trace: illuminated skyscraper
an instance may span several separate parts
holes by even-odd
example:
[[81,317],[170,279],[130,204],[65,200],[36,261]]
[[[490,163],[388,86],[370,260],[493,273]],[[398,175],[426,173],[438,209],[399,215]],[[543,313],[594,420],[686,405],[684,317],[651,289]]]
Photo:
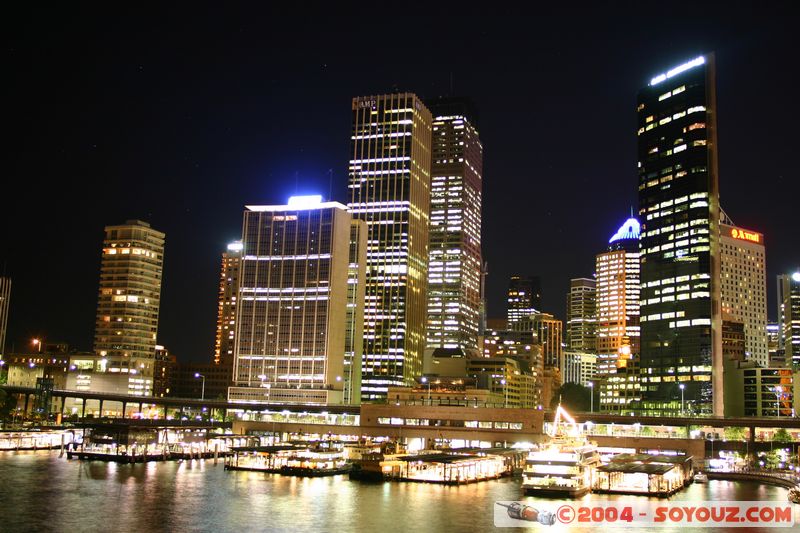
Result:
[[411,385],[421,373],[425,344],[431,168],[431,114],[419,98],[410,93],[355,97],[352,103],[353,123],[349,177],[350,200],[348,207],[355,218],[365,221],[367,225],[367,262],[363,341],[362,400],[384,398],[389,386]]
[[344,371],[345,386],[343,393],[343,403],[350,404],[361,404],[361,382],[363,359],[363,343],[365,295],[366,258],[367,242],[367,226],[363,220],[351,219],[351,226],[349,264],[348,269],[348,292]]
[[785,363],[784,353],[784,349],[783,345],[780,341],[782,325],[777,322],[770,321],[767,325],[767,336],[769,357],[770,363],[768,366],[780,366]]
[[721,311],[719,228],[720,215],[718,184],[714,55],[699,57],[656,77],[638,93],[638,129],[639,217],[642,223],[641,250],[641,332],[642,408],[648,412],[680,412],[681,391],[689,409],[696,413],[723,415]]
[[517,331],[532,331],[534,335],[534,342],[541,346],[541,354],[544,368],[549,367],[560,369],[562,365],[563,355],[563,322],[549,313],[535,312],[527,318],[515,324]]
[[785,360],[787,366],[800,366],[800,270],[791,274],[778,275],[778,301],[780,334]]
[[567,347],[570,351],[584,353],[596,353],[596,280],[586,278],[575,278],[570,281],[570,291],[567,296],[567,319],[566,342]]
[[106,227],[102,255],[94,345],[95,352],[103,358],[100,366],[104,372],[129,374],[129,393],[140,395],[152,395],[164,251],[165,234],[155,230],[147,223],[139,220],[131,220],[122,225]]
[[633,400],[639,399],[638,375],[631,373],[640,352],[640,328],[639,324],[640,296],[640,256],[639,251],[640,223],[634,218],[629,218],[610,239],[607,251],[598,254],[596,258],[597,293],[597,364],[598,376],[601,380],[600,409],[606,411],[622,411]]
[[342,403],[346,387],[345,355],[349,316],[362,320],[358,311],[351,315],[348,308],[349,294],[351,231],[352,219],[345,206],[336,202],[321,202],[321,197],[292,197],[287,205],[247,206],[244,217],[237,307],[233,385],[229,389],[229,400],[235,402]]
[[478,355],[477,337],[479,331],[481,255],[481,217],[482,147],[475,124],[475,113],[469,103],[462,99],[442,99],[430,103],[433,120],[431,179],[431,202],[428,295],[427,347],[465,355]]
[[11,290],[11,279],[6,277],[0,277],[0,356],[4,354],[4,350],[6,337],[8,313],[9,314]]
[[218,315],[215,342],[214,365],[232,366],[233,362],[235,342],[235,331],[236,303],[238,291],[238,284],[242,245],[240,241],[228,244],[227,249],[222,255],[218,297]]
[[743,323],[744,330],[746,359],[755,361],[764,368],[770,366],[767,335],[766,269],[765,260],[765,247],[763,234],[733,226],[729,224],[721,223],[720,233],[721,296],[723,319]]
[[515,324],[535,313],[542,311],[541,300],[541,285],[539,277],[525,276],[512,276],[510,280],[507,298],[508,305],[507,312],[508,329],[512,330],[517,329]]

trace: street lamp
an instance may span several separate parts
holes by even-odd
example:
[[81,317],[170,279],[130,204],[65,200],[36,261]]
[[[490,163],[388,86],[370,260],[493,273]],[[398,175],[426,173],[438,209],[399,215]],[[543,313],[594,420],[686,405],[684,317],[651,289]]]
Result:
[[504,389],[504,393],[505,399],[504,404],[504,408],[507,408],[508,398],[508,393],[507,382],[505,379],[501,379],[501,384],[503,385]]
[[199,373],[195,373],[194,377],[197,378],[202,378],[201,398],[201,400],[204,400],[204,392],[205,376]]
[[594,413],[593,412],[593,394],[594,382],[589,381],[588,385],[590,389],[590,412]]
[[678,385],[681,392],[681,405],[680,414],[682,415],[684,411],[684,396],[685,384],[682,383]]
[[774,389],[775,395],[776,393],[776,398],[777,416],[780,417],[780,399],[782,391],[783,390],[781,386],[776,386]]
[[431,390],[430,386],[431,386],[430,382],[426,376],[422,376],[421,378],[421,382],[423,383],[427,383],[428,391],[427,397],[429,405],[430,403],[431,405]]
[[42,346],[42,342],[40,339],[36,338],[35,338],[33,339],[32,340],[32,344],[37,348],[37,352],[40,353],[41,353]]

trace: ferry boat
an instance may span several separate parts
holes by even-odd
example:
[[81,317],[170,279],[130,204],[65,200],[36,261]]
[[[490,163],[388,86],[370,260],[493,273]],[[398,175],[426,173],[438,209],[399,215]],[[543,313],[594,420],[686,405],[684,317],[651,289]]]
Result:
[[701,472],[696,472],[693,477],[693,481],[696,483],[707,483],[708,481],[708,476],[705,474]]
[[272,446],[242,447],[233,448],[233,455],[226,460],[225,470],[244,470],[295,476],[308,477],[328,476],[348,473],[351,466],[341,451],[299,447],[292,445],[274,445]]
[[[559,404],[554,420],[551,441],[540,448],[529,453],[524,467],[522,488],[526,494],[538,496],[566,497],[573,498],[581,497],[592,490],[596,469],[600,464],[600,458],[596,446],[582,437],[573,418]],[[571,426],[571,432],[563,432],[559,423],[562,418],[568,421]]]
[[384,481],[386,472],[382,463],[389,461],[394,461],[407,453],[400,443],[392,442],[388,442],[378,446],[378,449],[373,449],[361,451],[359,459],[351,459],[352,463],[352,467],[349,473],[349,478],[353,480],[374,481]]
[[548,445],[543,449],[529,453],[523,473],[523,480],[522,487],[527,495],[577,498],[587,494],[591,489],[593,482],[595,470],[600,463],[600,459],[596,446],[588,443],[572,442],[565,441],[561,442],[556,441]]
[[324,452],[309,450],[295,453],[294,455],[287,459],[286,463],[279,470],[279,474],[306,477],[314,477],[338,475],[347,473],[351,470],[351,465],[344,457],[343,452]]

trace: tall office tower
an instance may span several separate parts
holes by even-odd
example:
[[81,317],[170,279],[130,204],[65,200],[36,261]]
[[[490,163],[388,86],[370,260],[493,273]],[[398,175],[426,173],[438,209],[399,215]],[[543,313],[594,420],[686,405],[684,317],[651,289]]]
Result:
[[723,319],[742,323],[744,327],[746,358],[754,361],[763,367],[770,367],[767,334],[766,274],[764,235],[759,233],[734,226],[727,220],[720,223],[720,243],[721,295]]
[[139,395],[152,395],[155,358],[164,253],[165,234],[155,230],[147,223],[139,220],[128,220],[125,224],[105,227],[94,341],[94,351],[105,360],[100,366],[105,372],[129,374],[129,389]]
[[596,280],[587,278],[575,278],[570,281],[570,291],[567,296],[567,321],[566,344],[570,351],[585,353],[596,353]]
[[235,333],[236,303],[237,299],[242,246],[240,240],[227,245],[227,251],[222,254],[218,296],[218,312],[215,342],[214,365],[232,366],[235,342]]
[[421,374],[425,344],[430,198],[431,136],[432,119],[430,112],[416,95],[408,93],[353,98],[352,105],[353,123],[349,177],[350,201],[347,206],[355,218],[366,221],[367,227],[367,261],[364,316],[362,382],[362,401],[384,398],[389,386],[409,385]]
[[615,372],[621,360],[628,360],[640,353],[640,325],[639,321],[640,297],[640,256],[639,251],[640,223],[634,218],[629,218],[610,239],[607,250],[596,256],[597,296],[597,337],[598,373],[601,377]]
[[367,224],[362,220],[352,219],[351,226],[348,277],[348,293],[345,350],[343,404],[361,404],[361,381],[363,361],[363,339],[364,321],[367,236]]
[[482,162],[483,150],[476,127],[476,113],[466,99],[441,98],[429,103],[433,119],[431,168],[431,198],[427,320],[427,349],[475,357],[478,353],[478,338],[481,304],[481,206]]
[[256,401],[323,404],[341,403],[343,399],[348,307],[351,223],[352,219],[345,206],[336,202],[322,202],[319,196],[291,197],[287,205],[247,206],[244,215],[236,323],[233,382],[228,394],[231,402],[252,402]]
[[767,366],[776,367],[785,364],[784,352],[784,348],[780,341],[782,325],[777,322],[770,321],[767,325],[767,339],[770,364]]
[[542,308],[541,299],[542,295],[540,278],[531,276],[512,276],[510,280],[507,298],[508,305],[507,312],[508,329],[516,329],[514,324],[522,320],[530,317],[534,313],[541,312]]
[[610,412],[625,413],[632,402],[640,400],[640,381],[638,361],[640,349],[639,303],[640,291],[640,258],[639,249],[640,223],[631,216],[610,239],[607,250],[596,256],[597,294],[597,335],[598,357],[597,362],[600,393],[600,410]]
[[11,279],[6,277],[0,277],[0,357],[6,352],[4,351],[7,329],[7,321],[10,307],[11,285]]
[[800,271],[789,274],[778,275],[778,301],[780,334],[786,365],[797,367],[800,363]]
[[551,314],[539,312],[535,312],[526,319],[515,324],[515,330],[520,331],[531,331],[535,334],[536,341],[541,347],[541,355],[544,367],[552,367],[560,369],[562,365],[563,353],[563,322],[555,317]]
[[699,57],[655,77],[638,94],[638,128],[639,217],[642,222],[641,249],[641,328],[642,410],[651,413],[680,412],[682,391],[688,408],[699,414],[723,415],[720,262],[718,223],[720,219],[717,154],[715,76],[713,55]]

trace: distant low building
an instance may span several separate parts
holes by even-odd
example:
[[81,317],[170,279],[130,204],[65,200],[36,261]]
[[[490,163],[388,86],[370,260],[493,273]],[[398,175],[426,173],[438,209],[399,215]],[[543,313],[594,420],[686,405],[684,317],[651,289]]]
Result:
[[502,393],[495,392],[482,388],[477,388],[474,379],[461,380],[430,378],[430,381],[423,382],[421,381],[412,387],[390,387],[388,391],[387,403],[423,405],[457,405],[485,407],[490,406],[504,406],[504,397]]
[[[183,398],[226,399],[228,390],[232,383],[233,373],[233,367],[225,364],[203,363],[178,363],[173,372],[169,396]],[[264,386],[265,400],[267,390]]]
[[597,354],[569,351],[565,351],[560,370],[563,383],[574,383],[589,387],[590,382],[594,381],[597,375]]
[[790,368],[781,367],[777,368],[759,368],[754,361],[725,360],[725,416],[742,416],[765,417],[773,416],[792,417],[796,414],[795,400],[800,392],[800,372],[794,371]]

